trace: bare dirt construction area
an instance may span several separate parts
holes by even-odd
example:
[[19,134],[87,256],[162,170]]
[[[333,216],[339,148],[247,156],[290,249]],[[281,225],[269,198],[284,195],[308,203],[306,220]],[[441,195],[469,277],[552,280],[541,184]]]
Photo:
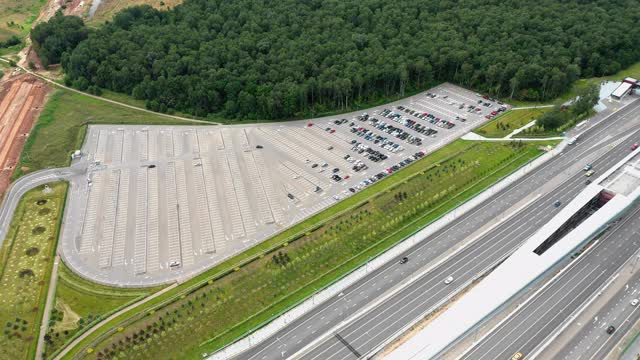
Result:
[[18,161],[23,146],[33,125],[43,106],[49,88],[40,81],[27,75],[18,75],[0,84],[0,195],[2,195],[9,185],[9,180]]

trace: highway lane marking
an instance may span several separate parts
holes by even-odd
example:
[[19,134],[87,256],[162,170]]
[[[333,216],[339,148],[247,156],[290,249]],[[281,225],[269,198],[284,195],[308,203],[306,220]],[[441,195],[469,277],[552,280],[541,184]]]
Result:
[[[595,351],[591,357],[589,357],[589,360],[591,360],[601,351],[603,347],[609,343],[615,337],[611,336],[613,337],[608,337],[599,348]],[[620,327],[624,325],[633,314],[637,311],[639,307],[635,307],[632,312],[628,315],[622,323]],[[621,329],[617,329],[619,334]]]
[[586,254],[590,252],[599,245],[600,241],[596,240],[596,243],[580,254],[577,260],[565,267],[557,274],[548,281],[540,288],[523,302],[518,305],[515,309],[483,336],[462,354],[456,359],[462,359],[467,356],[470,352],[475,352],[476,346],[494,335],[503,324],[509,323],[520,309],[524,309],[528,307],[533,300],[540,294],[546,292],[551,285],[556,279],[560,279],[567,275],[569,270],[581,262],[585,258]]
[[[593,301],[617,278],[624,267],[633,259],[640,250],[636,250],[631,256],[616,269],[614,273],[602,287],[589,298],[568,317],[571,319],[575,319],[590,306]],[[536,350],[531,357],[532,359],[537,356],[571,324],[572,321],[566,321],[561,327],[557,328],[545,338],[545,341],[534,350]],[[640,207],[631,213],[627,215],[627,217],[620,225],[617,229],[623,228],[629,221],[634,220],[636,215],[640,210]],[[619,236],[618,231],[613,231],[605,236],[602,240],[603,242],[615,235]],[[634,242],[631,246],[635,246]],[[597,321],[597,318],[593,321]]]
[[[488,206],[491,205],[501,197],[510,192],[513,188],[512,188],[501,194],[495,199],[472,212],[469,216],[473,215]],[[355,289],[347,293],[347,295],[352,293],[365,285],[370,281],[383,274],[390,268],[388,268],[379,273],[368,281],[366,281],[361,284]],[[465,247],[460,248],[455,252],[441,260],[443,262],[447,260],[457,254],[457,252],[461,251],[467,248],[472,243],[468,243]],[[408,253],[409,255],[421,250],[431,242],[421,242],[419,247],[412,251]],[[455,227],[448,227],[446,230],[431,240],[432,242],[447,233]],[[306,320],[301,324],[288,331],[285,335],[295,330],[307,321],[311,320],[315,315],[320,314],[320,311]],[[263,351],[267,349],[268,346],[264,346],[260,351],[249,358],[251,359],[259,354]],[[519,208],[507,217],[503,219],[503,221],[508,219],[522,209]],[[492,228],[501,223],[498,221]],[[538,198],[534,197],[531,202]],[[274,344],[273,340],[270,344]],[[404,272],[400,273],[404,275]],[[524,204],[528,205],[529,203]],[[334,299],[335,302],[335,296]]]
[[[587,348],[587,351],[591,346],[597,342],[589,340],[596,329],[600,329],[607,323],[605,315],[601,320],[602,326],[594,326],[588,328],[588,331],[585,329],[577,333],[573,337],[562,350],[557,353],[563,352],[565,348],[576,342],[576,338],[580,339],[578,343],[573,346],[569,352],[571,354],[580,347],[582,348],[584,342],[589,341]],[[623,298],[625,299],[621,298],[616,302],[617,306],[615,307],[618,313],[623,312],[628,309],[625,304],[626,304],[632,294],[628,294]],[[608,301],[608,302],[602,306],[607,306],[610,310],[611,308],[609,304],[612,301]],[[591,325],[594,325],[598,320],[598,316],[597,315]],[[599,332],[594,339],[597,340],[601,337]],[[638,279],[630,280],[634,282],[634,286]],[[616,296],[621,292],[619,290]],[[624,266],[628,266],[628,263],[624,265]],[[635,308],[629,307],[633,310]],[[582,333],[586,331],[586,334]],[[622,309],[619,308],[622,306]]]
[[[551,284],[562,279],[570,274],[569,270],[577,265],[581,259],[578,260],[562,270],[551,279],[542,287],[524,301],[518,305],[516,309],[511,312],[508,316],[492,328],[492,330],[481,338],[471,347],[464,353],[457,358],[460,359],[464,358],[478,350],[479,345],[495,336],[499,330],[510,323],[515,320],[516,316],[523,311],[527,310],[534,302],[533,300],[538,298],[551,289]],[[600,244],[596,244],[581,254],[584,254]],[[573,275],[572,278],[576,276],[577,275]],[[583,260],[585,258],[581,256]]]
[[[514,187],[509,187],[501,192],[497,197],[481,206],[481,207],[470,213],[466,214],[468,217],[473,215],[496,202],[502,197],[515,191],[522,191],[518,186],[512,186]],[[534,172],[527,174],[518,185],[531,179],[530,174],[538,172],[555,163],[554,159],[561,159],[564,154],[563,153],[558,156],[551,159],[537,168]],[[410,254],[423,249],[423,248],[450,231],[454,226],[449,226],[446,230],[428,242],[421,242],[421,245],[413,251],[408,254]],[[318,312],[305,320],[299,325],[288,331],[286,334],[296,330],[298,326],[300,326],[313,318],[321,312]],[[593,134],[589,134],[590,138],[614,125],[617,122],[610,122],[607,126]],[[588,129],[588,131],[603,123],[603,120],[616,113],[612,113]],[[263,347],[260,351],[249,358],[250,359],[256,356],[268,348],[268,345]],[[390,268],[386,268],[374,277],[378,276],[388,270]],[[369,281],[365,281],[355,289],[357,289],[364,285]],[[580,145],[585,144],[585,141],[577,144],[576,148],[580,147]],[[589,149],[585,149],[582,154],[591,150]],[[274,344],[273,340],[270,344]]]
[[[479,239],[485,236],[495,228],[509,220],[540,197],[538,194],[507,216],[503,218],[498,222],[478,235],[466,246],[458,249],[448,257],[426,269],[420,274],[414,277],[416,281],[420,280],[424,274],[428,273],[443,265],[464,250],[471,249],[471,245]],[[367,306],[357,313],[351,316],[351,318],[358,317],[358,313],[365,313],[369,308],[373,308],[380,304],[397,293],[405,289],[405,287],[401,287],[394,291],[390,292],[375,302]],[[322,340],[322,337],[304,347],[293,355],[293,357],[300,355],[307,348]],[[447,267],[448,269],[454,266],[459,262],[465,259],[469,256],[476,256],[472,253],[470,253]],[[411,292],[419,291],[423,286],[428,285],[431,279],[421,285],[416,289],[414,288]],[[342,327],[342,323],[329,330],[327,333],[335,332],[338,328]],[[484,249],[482,253],[490,250],[494,246],[498,244],[493,242],[489,249]],[[499,234],[508,230],[509,226],[505,229],[502,229]],[[509,225],[512,226],[518,224],[516,223]],[[342,322],[348,322],[348,319]]]
[[[387,305],[381,312],[376,313],[376,315],[354,330],[352,329],[346,336],[352,335],[372,321],[376,319],[381,315],[386,313],[387,311],[396,309],[395,304],[390,304],[391,306]],[[424,283],[415,288],[407,295],[411,295],[416,292],[428,292],[435,289],[436,285],[440,285],[440,279],[428,289],[422,289],[435,279],[430,279]],[[386,316],[385,318],[378,321],[378,325],[382,325],[385,320],[390,319],[394,315],[420,298],[414,297],[413,299],[393,312],[390,316]],[[446,286],[445,288],[438,290],[431,296],[425,299],[415,306],[414,308],[420,307],[442,293],[442,290],[447,290]],[[407,313],[392,323],[388,324],[384,323],[385,328],[391,327],[389,325],[394,325],[398,322],[405,319],[406,316],[411,314]],[[474,271],[483,264],[480,263],[468,270],[458,277],[462,277]],[[448,294],[447,295],[444,300],[448,300],[453,295],[458,292],[459,288]],[[498,252],[511,245],[508,241],[507,243],[502,245],[496,252]],[[481,254],[477,255],[470,253],[467,255],[474,255],[474,257],[478,257],[491,249],[492,248],[484,249]],[[509,235],[520,229],[515,229],[504,236],[504,238],[509,238]],[[331,348],[331,346],[323,348],[325,349],[318,355],[316,357],[322,354]],[[459,262],[463,260],[461,259],[446,268],[452,268]],[[483,269],[488,269],[492,267],[494,263],[493,262]],[[351,341],[354,342],[365,335],[361,335]],[[370,341],[366,341],[362,346],[366,345]],[[403,299],[409,298],[409,296],[403,296]],[[510,252],[509,252],[503,256],[508,256]],[[328,360],[333,356],[329,356]],[[499,244],[496,242],[492,244]],[[517,241],[521,240],[516,238]]]
[[[549,320],[548,319],[547,323],[550,323],[560,316],[562,312],[568,308],[570,305],[571,307],[571,302],[565,306],[553,317]],[[596,283],[596,281],[592,281],[576,296],[581,296],[582,294],[588,290],[588,288],[587,287],[592,285]],[[529,337],[529,339],[533,339],[534,338],[538,335],[544,330],[544,326],[534,334],[535,335]],[[533,325],[526,329],[525,328],[525,332],[534,327],[533,326]],[[523,335],[524,337],[524,332],[516,339],[517,340],[519,340]],[[549,313],[552,310],[549,310],[543,314],[543,316]],[[604,269],[601,273],[602,276],[605,272],[605,270]],[[522,346],[522,347],[526,346],[526,343]],[[506,356],[509,353],[505,353]],[[567,296],[569,295],[565,295],[565,297]]]
[[[542,201],[539,205],[534,208],[528,209],[526,210],[532,212],[544,204]],[[503,233],[502,232],[506,231],[512,226],[518,225],[518,223],[512,223],[510,226],[502,230],[499,234]],[[570,182],[571,185],[579,180],[582,177],[575,177],[575,180]],[[555,190],[550,193],[545,195],[545,197],[549,197],[554,193],[558,191],[558,189]],[[519,208],[516,212],[515,210],[511,215],[511,216],[516,214],[516,213],[521,210]],[[539,195],[535,198],[530,200],[531,203],[539,197]],[[487,229],[486,233],[494,229],[492,229],[492,227],[491,229]],[[480,234],[479,236],[479,238],[487,234]],[[427,285],[427,283],[425,283],[421,285],[420,288],[422,288],[422,286]],[[433,296],[428,299],[425,302],[432,299],[435,296]],[[302,351],[301,349],[298,353],[294,354],[294,356],[301,352]],[[521,207],[525,207],[529,204],[525,204]],[[566,182],[567,182],[572,179],[570,178],[565,181]],[[489,250],[490,249],[485,249],[485,251],[483,251],[483,253]],[[565,189],[565,193],[570,193],[570,191],[566,191]],[[508,234],[509,235],[511,234],[515,231],[513,231]],[[508,219],[506,218],[502,220],[505,221]],[[505,247],[504,245],[501,249]],[[468,270],[465,274],[469,272]],[[424,302],[420,304],[422,305]],[[383,311],[383,312],[384,313],[386,310]],[[528,229],[531,228],[530,226]],[[458,262],[461,261],[460,259]],[[411,292],[415,292],[415,289],[414,291]],[[308,346],[311,345],[310,343]],[[573,189],[574,188],[570,189],[573,190]],[[568,195],[566,196],[571,196],[569,195]],[[498,225],[497,223],[496,226]]]

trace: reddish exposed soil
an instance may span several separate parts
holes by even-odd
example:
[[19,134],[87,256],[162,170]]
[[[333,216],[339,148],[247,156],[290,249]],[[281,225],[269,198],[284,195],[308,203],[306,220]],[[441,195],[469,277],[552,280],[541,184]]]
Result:
[[39,80],[27,75],[19,75],[0,83],[0,196],[8,188],[10,178],[18,162],[22,148],[44,104],[49,87]]

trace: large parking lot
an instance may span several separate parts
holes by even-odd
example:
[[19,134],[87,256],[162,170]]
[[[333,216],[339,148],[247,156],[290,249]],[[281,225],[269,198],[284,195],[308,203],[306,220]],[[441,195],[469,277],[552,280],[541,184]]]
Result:
[[400,169],[484,122],[492,111],[499,111],[501,104],[450,84],[443,84],[433,89],[388,105],[354,113],[311,120],[239,126],[90,126],[83,149],[81,162],[88,165],[87,176],[72,189],[63,232],[63,255],[72,268],[87,277],[103,283],[122,285],[150,285],[187,277],[206,269],[296,223]]

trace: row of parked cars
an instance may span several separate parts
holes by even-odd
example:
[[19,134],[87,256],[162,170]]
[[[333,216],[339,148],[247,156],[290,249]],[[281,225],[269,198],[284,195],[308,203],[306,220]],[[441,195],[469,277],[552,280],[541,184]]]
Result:
[[405,141],[413,145],[420,146],[422,143],[422,139],[407,132],[400,128],[379,120],[374,117],[370,117],[366,114],[362,114],[364,115],[358,118],[361,121],[367,121],[369,125],[370,125],[384,132],[397,138]]
[[[453,128],[455,125],[453,122],[446,120],[429,113],[419,113],[402,106],[396,106],[400,110],[410,110],[409,113],[413,112],[413,115],[420,119],[427,121],[439,127],[449,129]],[[467,120],[463,118],[457,117],[457,119],[463,121]]]
[[402,124],[407,127],[419,133],[429,136],[435,137],[436,132],[438,131],[419,123],[414,120],[404,117],[399,114],[388,109],[384,109],[381,113],[381,115],[389,119]]
[[[365,155],[370,161],[377,162],[385,160],[389,157],[378,150],[373,149],[367,145],[360,143],[356,143],[351,149],[361,154],[366,153]],[[343,158],[348,161],[353,158],[348,154]]]
[[505,111],[506,111],[506,107],[500,107],[498,110],[490,112],[489,114],[485,115],[485,118],[490,119],[491,119],[496,116]]
[[[425,156],[425,152],[419,151],[413,155],[403,160],[396,165],[394,165],[390,168],[385,171],[377,173],[377,174],[365,179],[358,184],[348,189],[348,191],[354,193],[361,189],[378,181],[392,173],[399,170],[403,167]],[[334,199],[338,200],[340,198],[334,196]]]
[[397,164],[392,166],[385,171],[390,174],[399,170],[405,166],[410,164],[416,160],[417,160],[425,156],[425,152],[421,151],[417,152],[413,155],[401,161]]
[[[395,153],[403,150],[404,148],[400,145],[390,140],[386,137],[375,133],[371,130],[367,129],[363,127],[352,127],[351,132],[360,137],[372,142],[393,153]],[[356,145],[359,143],[355,140],[351,140],[352,145]],[[359,149],[355,150],[362,154],[365,151],[363,149]],[[363,150],[362,153],[358,150]]]

